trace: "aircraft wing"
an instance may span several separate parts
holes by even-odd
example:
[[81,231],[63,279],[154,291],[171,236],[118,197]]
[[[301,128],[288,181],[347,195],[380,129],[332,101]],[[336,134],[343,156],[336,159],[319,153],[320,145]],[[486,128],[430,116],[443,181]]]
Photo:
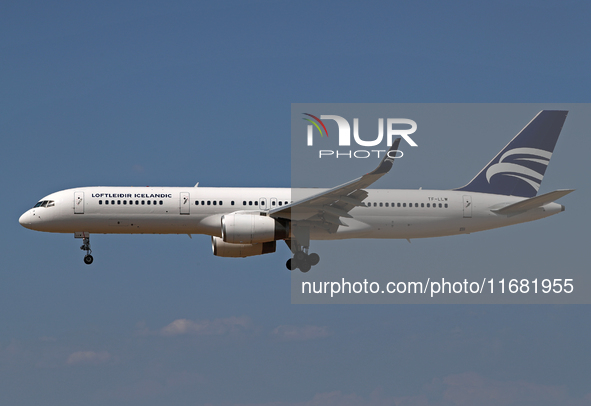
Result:
[[318,226],[322,224],[324,228],[336,231],[339,225],[347,226],[338,219],[342,217],[351,218],[349,211],[358,206],[364,206],[363,200],[369,195],[365,189],[384,175],[392,168],[394,158],[388,156],[388,152],[397,150],[401,139],[397,138],[376,169],[358,178],[312,196],[297,201],[288,205],[268,211],[269,216],[275,218],[284,218],[296,221],[301,225],[308,223]]

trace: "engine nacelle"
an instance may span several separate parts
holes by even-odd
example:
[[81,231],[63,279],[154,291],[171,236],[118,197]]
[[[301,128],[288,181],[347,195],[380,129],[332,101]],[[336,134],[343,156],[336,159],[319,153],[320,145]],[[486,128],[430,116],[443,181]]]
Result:
[[289,228],[273,218],[255,213],[233,213],[222,216],[221,221],[222,241],[234,244],[246,244],[268,242],[275,241],[289,237]]
[[260,255],[270,253],[274,253],[276,250],[276,241],[267,242],[250,244],[238,244],[226,243],[220,237],[212,236],[212,248],[214,256],[229,257],[244,257]]

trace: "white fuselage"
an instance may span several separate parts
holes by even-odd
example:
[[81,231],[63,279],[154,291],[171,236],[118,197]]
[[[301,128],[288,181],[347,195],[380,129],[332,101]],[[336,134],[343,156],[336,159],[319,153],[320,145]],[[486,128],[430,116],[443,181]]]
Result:
[[[257,188],[159,187],[85,187],[56,192],[41,200],[54,202],[48,207],[37,207],[30,209],[22,215],[19,221],[25,227],[39,231],[67,233],[184,234],[202,234],[221,237],[221,219],[223,215],[239,211],[261,212],[287,205],[292,202],[292,192],[298,199],[320,193],[323,189]],[[447,190],[403,190],[367,189],[368,197],[364,200],[365,206],[354,207],[349,213],[353,218],[340,218],[344,226],[340,226],[335,234],[320,228],[312,228],[310,239],[323,240],[358,238],[397,238],[402,239],[423,238],[470,233],[535,220],[552,215],[564,210],[563,205],[552,203],[512,216],[498,214],[490,210],[524,200],[519,197]],[[297,209],[293,209],[292,220],[297,218]]]

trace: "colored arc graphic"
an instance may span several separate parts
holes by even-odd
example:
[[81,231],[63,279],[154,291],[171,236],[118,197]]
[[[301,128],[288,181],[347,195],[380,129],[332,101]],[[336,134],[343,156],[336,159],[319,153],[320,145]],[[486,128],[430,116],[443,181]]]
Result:
[[[306,113],[302,113],[316,120],[324,129],[324,135],[325,133],[328,138],[328,133],[322,121],[317,117],[313,115]],[[305,118],[302,118],[305,120],[311,123],[316,126],[316,127],[319,131],[322,137],[323,133],[319,126],[313,121],[309,119]]]

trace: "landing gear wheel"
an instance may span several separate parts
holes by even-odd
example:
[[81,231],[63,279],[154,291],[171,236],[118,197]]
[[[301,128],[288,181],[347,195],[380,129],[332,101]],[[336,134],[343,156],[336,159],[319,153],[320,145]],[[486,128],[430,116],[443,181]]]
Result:
[[84,256],[84,263],[88,265],[92,264],[93,260],[93,259],[92,255],[89,254]]
[[296,262],[292,259],[288,259],[286,263],[286,266],[288,270],[292,271],[296,269],[297,269],[297,267]]
[[310,271],[312,265],[306,261],[303,262],[299,264],[299,268],[301,272],[306,273],[309,271]]
[[314,266],[318,264],[320,259],[319,255],[315,253],[312,253],[308,255],[308,257],[307,262],[312,266]]
[[302,251],[297,251],[294,255],[293,259],[295,260],[297,264],[299,264],[305,262],[307,258],[307,254]]

